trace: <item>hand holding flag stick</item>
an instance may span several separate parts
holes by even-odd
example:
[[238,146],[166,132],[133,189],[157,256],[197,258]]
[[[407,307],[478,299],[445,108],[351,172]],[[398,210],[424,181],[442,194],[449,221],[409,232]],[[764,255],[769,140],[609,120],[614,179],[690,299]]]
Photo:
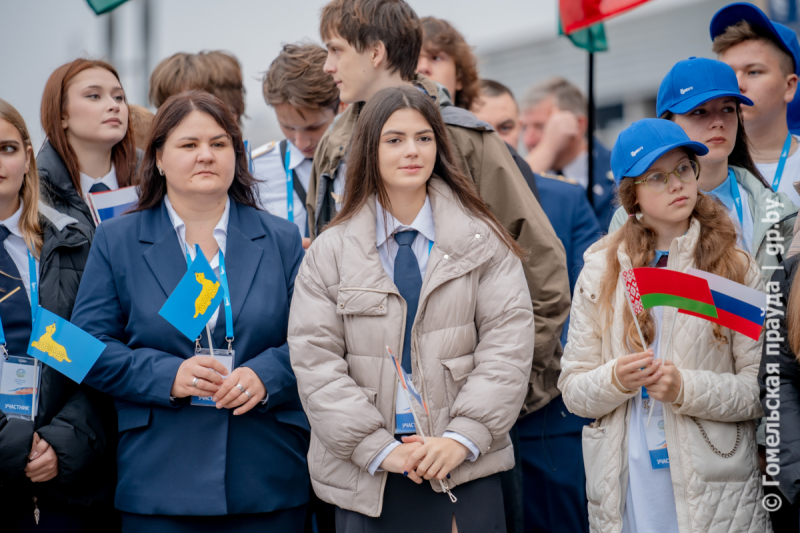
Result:
[[[759,291],[716,275],[695,269],[690,269],[686,273],[660,268],[636,268],[622,272],[628,303],[644,347],[645,343],[637,316],[643,310],[658,306],[676,307],[679,313],[705,319],[756,340],[760,338],[766,312],[766,295]],[[674,328],[677,318],[677,314],[672,323],[666,344],[667,354],[670,353]]]
[[[399,385],[404,391],[413,416],[416,430],[425,444],[426,439],[412,402],[412,395],[424,409],[427,415],[429,412],[426,403],[413,384],[413,382],[403,368],[388,346],[387,345],[386,349],[398,377]],[[443,480],[439,480],[442,491],[447,494],[453,503],[457,502],[456,496],[452,493]]]

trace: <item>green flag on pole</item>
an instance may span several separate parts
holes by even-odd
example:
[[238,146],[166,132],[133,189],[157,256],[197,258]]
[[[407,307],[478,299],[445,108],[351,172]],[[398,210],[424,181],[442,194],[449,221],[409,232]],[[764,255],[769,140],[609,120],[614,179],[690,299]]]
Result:
[[[603,23],[599,23],[582,30],[576,31],[566,36],[569,38],[576,47],[582,48],[590,52],[598,52],[607,51],[608,49]],[[562,21],[559,16],[559,35],[565,35],[563,29]]]
[[87,0],[87,2],[94,12],[99,15],[112,11],[117,7],[122,4],[128,0]]

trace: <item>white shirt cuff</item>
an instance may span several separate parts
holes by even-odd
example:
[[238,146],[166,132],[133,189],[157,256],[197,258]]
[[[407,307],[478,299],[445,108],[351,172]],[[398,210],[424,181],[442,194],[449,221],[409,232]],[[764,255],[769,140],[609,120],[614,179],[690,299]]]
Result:
[[263,406],[264,405],[268,402],[269,395],[268,392],[267,392],[264,399],[260,402]]
[[480,454],[480,452],[476,445],[469,439],[457,433],[450,431],[446,431],[443,435],[444,438],[449,438],[454,440],[458,442],[467,447],[470,452],[471,453],[465,458],[471,462],[476,461]]
[[368,468],[369,475],[373,475],[379,471],[383,471],[380,467],[381,464],[385,459],[395,448],[401,444],[400,442],[396,441],[395,442],[388,444],[374,460],[370,464]]

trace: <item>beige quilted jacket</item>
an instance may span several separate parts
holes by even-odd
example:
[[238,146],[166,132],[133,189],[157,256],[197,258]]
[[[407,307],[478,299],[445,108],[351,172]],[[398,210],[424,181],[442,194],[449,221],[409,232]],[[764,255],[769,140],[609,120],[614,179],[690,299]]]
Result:
[[[677,313],[676,308],[664,308],[660,354],[665,356],[668,327],[677,315],[673,339],[674,347],[667,355],[681,372],[683,387],[675,403],[664,405],[667,440],[680,533],[731,533],[772,531],[763,507],[755,438],[755,419],[762,415],[757,378],[762,344],[725,328],[728,343],[720,346],[715,342],[711,322]],[[583,430],[583,452],[586,474],[590,526],[593,532],[621,532],[628,479],[627,446],[631,399],[636,393],[624,394],[611,382],[616,357],[629,353],[624,344],[622,313],[630,313],[621,282],[613,299],[615,313],[611,325],[604,330],[599,318],[601,280],[607,265],[607,236],[585,252],[585,265],[575,287],[568,341],[563,360],[559,384],[566,406],[576,415],[597,419]],[[699,234],[699,223],[693,220],[687,234],[672,241],[667,268],[683,272],[693,266],[692,254]],[[723,458],[712,451],[692,417],[701,424],[712,444],[723,453],[735,448],[738,421],[741,431],[741,443],[733,457]],[[746,284],[763,291],[763,282],[753,261]],[[616,258],[624,269],[630,268],[630,258],[620,249]]]
[[[397,377],[384,347],[401,356],[407,305],[383,269],[376,246],[375,204],[372,198],[352,220],[324,231],[309,248],[296,278],[289,324],[289,347],[300,396],[312,427],[308,460],[311,480],[317,495],[326,502],[373,517],[380,515],[387,472],[367,473],[368,466],[393,439]],[[445,431],[454,431],[470,439],[481,452],[476,462],[466,461],[451,472],[450,487],[512,468],[515,460],[508,432],[518,417],[527,390],[535,339],[532,308],[521,262],[482,221],[466,213],[444,183],[434,177],[428,187],[437,237],[430,255],[412,334],[411,354],[414,384],[426,400],[431,416],[421,416],[420,423],[428,436],[442,436]],[[431,498],[447,496],[431,492]],[[442,491],[436,482],[432,490]]]

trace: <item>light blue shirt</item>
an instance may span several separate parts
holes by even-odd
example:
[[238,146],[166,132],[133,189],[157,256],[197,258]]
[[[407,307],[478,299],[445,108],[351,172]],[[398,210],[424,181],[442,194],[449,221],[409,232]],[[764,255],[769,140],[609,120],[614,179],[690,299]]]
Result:
[[[435,228],[430,200],[427,196],[424,205],[411,225],[407,226],[403,224],[384,208],[376,198],[376,243],[383,268],[390,279],[394,280],[394,260],[397,254],[399,247],[394,239],[393,234],[415,229],[418,233],[411,246],[419,265],[421,277],[424,280],[428,262],[430,245],[435,239]],[[471,461],[475,461],[480,454],[478,447],[470,440],[456,432],[446,431],[443,436],[457,441],[467,447],[471,454],[466,458]],[[368,468],[369,473],[373,475],[379,468],[383,460],[401,443],[396,441],[386,446],[381,452],[370,464]]]

